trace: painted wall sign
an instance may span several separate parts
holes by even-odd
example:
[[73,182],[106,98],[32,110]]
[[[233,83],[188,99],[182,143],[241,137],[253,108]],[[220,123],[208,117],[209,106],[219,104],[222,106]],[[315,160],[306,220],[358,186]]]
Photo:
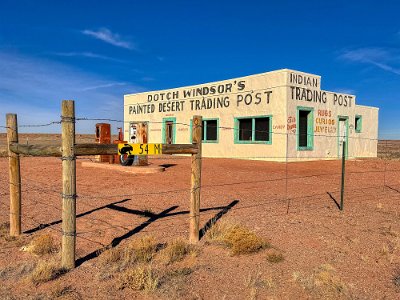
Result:
[[353,96],[341,94],[333,93],[327,93],[326,91],[318,90],[313,90],[305,88],[300,87],[290,86],[291,92],[291,98],[292,100],[312,102],[317,103],[321,103],[325,104],[329,102],[333,104],[333,105],[347,107],[352,107],[353,101]]
[[287,120],[287,131],[290,133],[296,133],[296,118],[293,116],[289,116]]
[[318,133],[336,133],[336,121],[334,117],[333,119],[333,114],[331,110],[318,110],[317,112],[317,116],[315,120],[315,124],[316,124],[315,128],[315,132]]
[[320,86],[320,80],[318,77],[308,76],[304,74],[295,73],[291,72],[289,77],[289,81],[291,84],[308,86],[311,87],[319,88]]
[[252,105],[269,104],[271,99],[272,90],[256,91],[245,91],[246,85],[246,81],[242,80],[230,83],[206,86],[169,92],[160,92],[147,95],[147,103],[140,103],[129,105],[128,112],[130,115],[145,114],[152,114],[156,112],[165,113],[170,112],[197,111],[215,109],[228,108],[232,106],[240,107],[244,107]]

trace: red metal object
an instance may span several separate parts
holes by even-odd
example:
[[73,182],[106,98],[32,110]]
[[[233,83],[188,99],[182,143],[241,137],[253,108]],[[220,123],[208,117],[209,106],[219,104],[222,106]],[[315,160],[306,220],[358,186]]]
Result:
[[[111,125],[107,123],[98,123],[96,124],[96,128],[95,139],[96,143],[105,144],[111,144]],[[107,162],[112,163],[113,157],[112,155],[100,155],[96,157],[99,162]]]
[[[118,130],[119,130],[118,135],[118,140],[114,140],[113,143],[116,144],[123,143],[127,143],[127,141],[124,141],[123,133],[122,128],[119,127]],[[113,163],[115,164],[119,164],[119,155],[114,155],[113,158]]]

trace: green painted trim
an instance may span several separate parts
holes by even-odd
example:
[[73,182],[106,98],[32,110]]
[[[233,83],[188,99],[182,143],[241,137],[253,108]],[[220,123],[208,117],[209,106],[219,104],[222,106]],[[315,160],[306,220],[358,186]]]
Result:
[[165,125],[167,121],[172,121],[174,123],[173,126],[173,139],[172,143],[175,144],[176,142],[176,118],[174,117],[170,117],[166,118],[163,118],[162,127],[162,141],[165,145],[166,141],[165,130]]
[[349,128],[349,117],[347,116],[338,115],[337,118],[337,122],[338,126],[337,131],[337,149],[338,157],[340,158],[342,155],[342,153],[340,153],[339,140],[340,136],[339,133],[340,119],[345,119],[346,121],[346,144],[345,155],[347,158],[348,154],[348,150]]
[[[354,119],[359,118],[358,122],[355,120],[355,131],[357,133],[361,133],[362,131],[362,115],[355,115],[355,117],[356,118]],[[359,126],[356,125],[359,123]]]
[[208,126],[204,126],[203,134],[203,138],[202,142],[205,143],[219,143],[219,118],[206,118],[202,120],[205,124],[206,125],[207,121],[214,120],[212,121],[216,120],[217,122],[217,139],[215,140],[209,140],[211,141],[206,140],[207,132],[207,127]]
[[[254,116],[238,117],[234,117],[234,144],[264,144],[271,145],[272,143],[272,115],[260,115],[258,116]],[[269,140],[267,141],[254,141],[255,137],[255,119],[257,119],[258,118],[269,118]],[[242,119],[252,119],[252,140],[250,141],[243,141],[239,140],[239,123],[238,121]]]
[[[206,135],[206,125],[202,133],[202,143],[219,143],[219,118],[206,118],[201,120],[204,122],[206,122],[210,120],[216,120],[217,122],[217,140],[212,140],[208,141],[205,139]],[[193,121],[194,120],[190,119],[190,143],[192,143],[192,137],[193,131],[192,133],[193,125]]]
[[[296,125],[296,131],[297,151],[313,151],[314,149],[314,108],[311,107],[297,106]],[[308,135],[307,142],[307,146],[305,147],[300,147],[299,144],[299,112],[300,110],[304,111],[308,111],[311,113],[308,115],[307,126],[307,137]]]

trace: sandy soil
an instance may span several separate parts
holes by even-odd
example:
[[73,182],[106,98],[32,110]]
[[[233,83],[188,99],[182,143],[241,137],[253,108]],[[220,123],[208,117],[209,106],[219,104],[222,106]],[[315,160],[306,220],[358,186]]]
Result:
[[[158,174],[137,175],[81,166],[79,159],[77,166],[77,189],[79,197],[77,201],[77,249],[78,267],[57,279],[35,286],[23,275],[16,276],[14,271],[36,259],[32,254],[20,251],[20,247],[29,243],[34,237],[48,233],[61,240],[61,160],[56,158],[21,158],[23,201],[23,237],[15,241],[0,240],[0,299],[54,299],[54,290],[69,286],[74,292],[65,296],[80,299],[247,299],[319,299],[328,297],[319,285],[309,286],[306,281],[319,266],[328,264],[334,268],[335,280],[346,286],[346,294],[338,290],[335,297],[360,299],[399,299],[400,291],[393,280],[400,267],[400,162],[393,160],[360,160],[347,162],[344,211],[340,211],[337,204],[340,200],[340,161],[289,163],[290,164],[224,159],[203,159],[201,217],[201,227],[218,214],[223,215],[217,222],[227,219],[243,224],[267,240],[283,253],[284,261],[279,263],[268,262],[265,251],[250,255],[232,256],[222,247],[208,244],[203,238],[200,243],[201,251],[190,274],[177,286],[162,286],[155,293],[145,294],[128,289],[118,290],[114,280],[99,280],[98,250],[112,243],[122,246],[139,237],[151,235],[161,242],[166,242],[178,237],[188,238],[188,214],[190,194],[190,158],[169,156],[151,160],[151,164],[167,165],[166,171]],[[7,158],[0,158],[0,196],[1,202],[0,223],[8,222],[8,187]],[[258,275],[265,284],[259,284],[255,291],[248,285],[248,278]],[[143,216],[143,211],[150,211],[160,215],[154,219]]]

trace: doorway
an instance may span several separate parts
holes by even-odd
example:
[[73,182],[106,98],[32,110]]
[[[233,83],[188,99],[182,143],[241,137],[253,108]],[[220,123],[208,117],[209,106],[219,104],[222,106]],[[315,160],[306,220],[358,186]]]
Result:
[[340,116],[338,118],[338,158],[342,157],[343,149],[344,141],[345,143],[345,155],[347,158],[348,152],[348,117]]
[[176,118],[164,118],[163,121],[163,143],[166,144],[175,144],[176,128]]

